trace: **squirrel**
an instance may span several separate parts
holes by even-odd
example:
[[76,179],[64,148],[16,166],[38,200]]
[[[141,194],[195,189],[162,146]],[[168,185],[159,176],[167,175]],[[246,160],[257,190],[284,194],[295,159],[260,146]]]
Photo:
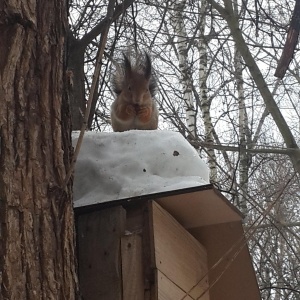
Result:
[[124,60],[122,65],[118,67],[112,78],[112,86],[116,96],[115,100],[111,106],[111,123],[112,127],[115,132],[121,132],[133,129],[144,130],[155,130],[158,126],[158,110],[154,97],[156,89],[156,82],[152,74],[152,68],[150,56],[146,53],[144,57],[139,56],[133,66],[130,59],[123,53]]

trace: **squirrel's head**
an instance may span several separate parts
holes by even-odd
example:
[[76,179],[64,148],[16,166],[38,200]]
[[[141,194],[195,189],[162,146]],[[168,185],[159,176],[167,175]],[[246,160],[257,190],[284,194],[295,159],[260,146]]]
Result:
[[132,65],[130,58],[123,53],[124,59],[123,64],[120,73],[116,73],[113,79],[113,84],[114,90],[117,95],[121,95],[124,100],[129,103],[135,105],[142,105],[150,101],[155,94],[156,84],[152,74],[152,69],[151,60],[148,54],[146,52],[144,57],[140,57],[136,60],[134,65]]

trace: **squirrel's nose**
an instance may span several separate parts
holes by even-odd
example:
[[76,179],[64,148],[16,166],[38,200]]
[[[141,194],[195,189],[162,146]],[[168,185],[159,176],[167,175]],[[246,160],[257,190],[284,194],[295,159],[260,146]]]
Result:
[[134,97],[132,98],[133,104],[137,105],[141,104],[141,98],[139,97]]

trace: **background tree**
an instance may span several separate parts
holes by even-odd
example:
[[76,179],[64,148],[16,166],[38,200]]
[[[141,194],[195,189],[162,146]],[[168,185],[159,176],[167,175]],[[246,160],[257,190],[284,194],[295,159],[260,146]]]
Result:
[[[83,122],[87,98],[85,91],[85,85],[87,78],[85,78],[85,71],[90,71],[90,69],[84,69],[88,66],[85,63],[85,55],[95,50],[96,40],[99,36],[103,35],[112,22],[116,21],[119,17],[135,0],[126,0],[115,7],[116,1],[114,0],[110,0],[108,5],[106,4],[97,4],[92,1],[84,1],[76,3],[73,2],[71,9],[73,15],[78,17],[72,23],[72,30],[68,31],[69,46],[68,57],[68,73],[72,83],[69,90],[72,116],[72,126],[73,130],[77,130],[81,128]],[[96,103],[99,95],[97,92],[93,96],[93,100],[91,112],[91,117],[88,123],[88,128],[91,128],[92,116],[94,115]],[[99,14],[102,18],[94,18]],[[111,13],[106,13],[111,9]],[[95,56],[93,60],[95,62]],[[70,19],[72,22],[73,18]]]
[[69,108],[65,85],[65,49],[67,21],[67,8],[64,1],[53,0],[45,1],[9,1],[0,2],[0,93],[1,97],[0,124],[1,146],[0,163],[0,299],[74,299],[77,291],[77,281],[75,272],[74,229],[71,183],[64,185],[65,177],[69,167],[71,157],[70,118]]
[[[255,232],[249,243],[263,299],[298,299],[300,294],[299,253],[299,150],[299,85],[300,81],[299,70],[300,57],[297,50],[282,82],[274,76],[286,39],[294,4],[289,1],[268,0],[230,0],[216,1],[212,0],[192,1],[178,0],[166,1],[148,0],[114,3],[115,10],[122,8],[117,18],[111,23],[98,84],[95,106],[89,126],[92,130],[111,131],[109,116],[110,105],[113,99],[110,84],[110,73],[123,50],[146,50],[151,53],[159,88],[157,98],[160,108],[160,128],[178,131],[196,148],[201,156],[208,161],[211,171],[211,179],[234,204],[246,215],[245,228],[254,228]],[[107,7],[99,2],[74,0],[70,8],[70,30],[79,40],[104,20]],[[100,36],[95,35],[86,46],[84,54],[85,90],[88,95]]]

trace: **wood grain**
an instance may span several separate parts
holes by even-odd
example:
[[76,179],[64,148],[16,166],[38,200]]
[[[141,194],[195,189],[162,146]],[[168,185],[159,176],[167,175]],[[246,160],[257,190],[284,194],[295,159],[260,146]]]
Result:
[[126,218],[125,211],[121,206],[111,208],[87,214],[81,215],[78,220],[78,249],[79,277],[81,293],[84,299],[93,300],[105,299],[106,300],[122,300],[122,284],[121,263],[120,246],[121,236],[124,236]]
[[121,242],[122,271],[123,300],[140,300],[144,299],[144,281],[143,270],[142,243],[142,239],[140,235],[136,234],[132,234],[127,236],[122,237]]
[[[152,202],[152,218],[154,238],[155,257],[156,269],[182,290],[186,292],[192,290],[190,294],[192,298],[196,298],[200,296],[204,290],[208,287],[208,281],[207,277],[202,280],[207,271],[207,256],[205,248],[189,233],[167,212],[155,202]],[[207,295],[200,299],[209,299],[208,293]],[[158,286],[162,287],[163,285],[158,282]]]

